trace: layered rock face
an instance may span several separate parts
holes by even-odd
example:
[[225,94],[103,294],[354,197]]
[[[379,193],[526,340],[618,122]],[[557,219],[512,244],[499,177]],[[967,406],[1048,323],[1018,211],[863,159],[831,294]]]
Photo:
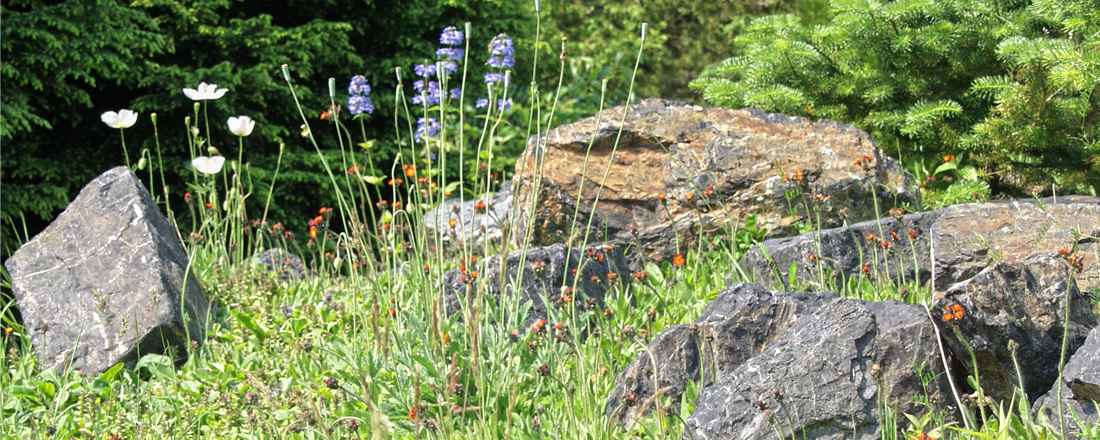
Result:
[[197,278],[190,268],[188,258],[175,229],[161,213],[139,180],[124,167],[117,167],[101,175],[87,185],[70,205],[45,230],[21,247],[5,264],[12,278],[12,288],[42,368],[73,368],[95,375],[122,361],[132,365],[142,354],[172,351],[179,361],[186,358],[190,342],[202,343],[210,305]]
[[883,155],[866,133],[851,126],[830,121],[812,122],[803,118],[745,110],[709,108],[649,98],[631,106],[610,108],[600,115],[556,128],[532,138],[516,167],[514,186],[517,211],[515,240],[523,240],[529,232],[533,246],[576,241],[590,231],[601,235],[589,241],[638,239],[647,258],[664,259],[691,244],[698,236],[735,229],[751,213],[774,235],[788,235],[797,221],[809,220],[806,207],[816,207],[812,220],[828,227],[875,218],[876,196],[879,206],[919,203],[919,194],[896,161]]

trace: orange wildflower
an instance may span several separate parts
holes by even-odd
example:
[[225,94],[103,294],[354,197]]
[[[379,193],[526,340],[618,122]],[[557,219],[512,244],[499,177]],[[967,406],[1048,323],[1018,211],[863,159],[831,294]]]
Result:
[[958,303],[954,303],[943,307],[944,311],[942,318],[945,322],[949,322],[953,320],[957,320],[961,319],[965,316],[965,312],[962,306]]
[[682,254],[678,254],[673,257],[673,263],[675,267],[682,267],[685,263],[686,262],[685,258]]

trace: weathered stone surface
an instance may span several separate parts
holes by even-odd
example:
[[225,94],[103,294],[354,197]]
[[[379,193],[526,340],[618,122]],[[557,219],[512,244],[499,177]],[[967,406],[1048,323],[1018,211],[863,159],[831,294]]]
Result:
[[252,263],[261,267],[264,275],[274,272],[281,281],[298,280],[305,278],[309,272],[300,257],[281,248],[268,249],[252,258]]
[[159,210],[139,180],[124,167],[117,167],[99,176],[85,187],[73,202],[46,229],[23,246],[5,264],[12,278],[12,287],[41,367],[63,369],[69,366],[93,374],[104,371],[119,361],[133,363],[144,353],[164,353],[170,346],[177,356],[186,357],[188,339],[202,343],[209,304],[198,280],[188,266],[188,258],[175,230]]
[[1032,406],[1032,410],[1037,421],[1044,423],[1056,433],[1062,433],[1061,426],[1064,421],[1066,427],[1065,440],[1095,439],[1095,436],[1082,437],[1081,433],[1086,426],[1094,432],[1100,424],[1100,413],[1097,409],[1097,402],[1087,400],[1075,399],[1073,393],[1064,383],[1060,383],[1062,395],[1062,411],[1063,419],[1058,419],[1058,391],[1055,387],[1038,399]]
[[[482,249],[486,240],[500,244],[510,229],[513,197],[510,184],[506,182],[502,187],[501,191],[487,197],[467,200],[464,202],[460,199],[450,199],[431,209],[423,216],[422,224],[428,234],[430,246],[435,246],[435,235],[438,230],[440,243],[445,250],[452,251],[463,245],[476,249]],[[453,228],[450,223],[452,219],[455,222]]]
[[1061,249],[1073,250],[1075,243],[1083,258],[1082,271],[1075,276],[1079,288],[1084,289],[1100,286],[1100,264],[1097,260],[1100,244],[1093,237],[1100,237],[1100,197],[1070,196],[1044,200],[1042,206],[1032,201],[993,202],[959,205],[947,208],[932,228],[933,246],[932,257],[936,268],[935,289],[939,291],[948,289],[953,284],[973,277],[993,262],[1009,262],[1020,261],[1034,254],[1056,252]]
[[[687,420],[683,439],[756,439],[775,438],[777,431],[795,434],[795,438],[838,439],[844,438],[879,439],[882,435],[882,405],[896,406],[897,411],[915,414],[926,410],[914,400],[924,394],[917,366],[924,365],[926,373],[939,371],[935,334],[921,306],[894,302],[868,303],[833,296],[823,306],[798,319],[774,342],[713,385],[700,391],[694,412]],[[930,394],[941,400],[946,386],[941,375],[931,384]]]
[[1072,391],[1076,398],[1100,402],[1100,352],[1100,326],[1092,330],[1083,345],[1075,352],[1070,360],[1065,366],[1063,378],[1067,385]]
[[[731,438],[730,433],[745,433],[744,439],[774,436],[771,425],[755,425],[756,400],[766,400],[777,387],[787,396],[816,396],[872,415],[876,410],[878,391],[900,409],[915,413],[922,410],[911,401],[923,391],[914,363],[925,362],[926,372],[942,371],[935,355],[935,334],[920,306],[892,302],[868,303],[838,298],[835,294],[810,292],[788,293],[772,292],[754,284],[738,283],[723,291],[692,325],[674,326],[661,334],[618,377],[606,403],[606,415],[627,426],[657,406],[651,399],[657,389],[676,407],[689,381],[697,381],[704,390],[696,402],[695,425],[691,425],[697,438]],[[828,409],[805,406],[798,398],[784,398],[789,410],[802,413],[798,423],[831,420],[834,431],[824,428],[808,428],[807,432],[824,435],[840,434],[848,413],[835,421]],[[708,385],[722,386],[739,374],[736,387],[751,389],[759,395],[745,394],[746,408],[725,412],[727,394],[711,394],[716,400],[703,400],[705,393],[715,393]],[[937,396],[945,396],[946,379],[941,375],[928,392]],[[867,382],[871,364],[879,365],[879,382]],[[746,377],[745,367],[769,379]],[[769,372],[756,371],[763,365],[781,366]],[[842,373],[817,374],[838,365]],[[732,420],[716,421],[709,418],[735,414]],[[850,321],[857,315],[866,317],[853,325]],[[801,358],[802,365],[791,364],[791,358]],[[772,400],[772,411],[780,410]],[[868,427],[869,432],[877,432],[877,427]],[[701,431],[710,437],[699,437]]]
[[[929,280],[934,266],[936,275],[935,288],[941,291],[960,281],[968,279],[990,265],[999,262],[1021,261],[1028,256],[1077,247],[1082,259],[1082,269],[1075,277],[1082,290],[1100,285],[1100,267],[1096,259],[1098,244],[1092,237],[1100,236],[1100,198],[1083,196],[1067,196],[1040,200],[999,201],[952,206],[938,210],[906,215],[899,220],[891,217],[790,237],[769,239],[749,251],[740,263],[741,269],[759,283],[791,290],[789,272],[792,262],[796,264],[795,280],[805,289],[820,289],[828,285],[823,269],[831,269],[840,287],[849,276],[861,274],[864,264],[871,270],[866,276],[890,282],[910,280],[917,276],[922,283]],[[908,232],[913,230],[913,238],[909,239]]]
[[[1050,254],[1038,254],[1021,262],[999,263],[986,269],[967,281],[956,284],[933,302],[932,308],[938,325],[944,328],[944,341],[970,375],[975,373],[967,346],[960,342],[959,337],[963,337],[976,359],[979,380],[986,394],[996,400],[1008,402],[1019,386],[1013,359],[1019,362],[1024,390],[1032,402],[1050,389],[1057,378],[1058,363],[1064,332],[1068,325],[1068,349],[1071,354],[1082,345],[1088,333],[1099,322],[1092,310],[1089,298],[1073,285],[1071,269],[1063,260]],[[948,307],[956,303],[962,306],[965,315],[960,319],[945,320],[941,313]],[[1067,298],[1070,315],[1068,323],[1063,319]],[[1018,348],[1014,354],[1009,347],[1011,340]]]
[[[1100,326],[1092,330],[1084,343],[1071,357],[1065,366],[1062,382],[1058,384],[1032,405],[1035,414],[1044,418],[1046,423],[1057,432],[1061,432],[1061,426],[1064,421],[1067,427],[1067,438],[1074,439],[1080,438],[1078,429],[1079,423],[1100,426],[1100,414],[1097,410],[1097,404],[1100,404],[1100,368],[1096,368],[1100,363]],[[1061,387],[1063,420],[1058,420],[1058,387]]]
[[[688,382],[702,379],[701,384],[708,385],[725,376],[776,339],[796,319],[822,303],[828,296],[812,293],[783,293],[771,292],[755,284],[736,283],[720,293],[707,307],[693,324],[675,326],[665,330],[619,374],[606,402],[606,414],[623,424],[628,425],[655,407],[642,405],[655,394],[656,389],[667,389],[662,393],[674,407],[678,404]],[[648,354],[653,352],[655,360]]]
[[[916,280],[922,283],[931,278],[931,260],[929,254],[929,233],[934,223],[944,211],[937,210],[903,216],[899,219],[892,217],[858,223],[847,227],[828,229],[815,233],[766,240],[747,252],[740,262],[741,269],[757,283],[786,290],[827,288],[832,280],[841,288],[851,276],[863,276],[886,282]],[[801,286],[789,286],[791,263],[796,265],[795,281]],[[867,266],[869,270],[865,273],[862,266]]]
[[[643,253],[652,259],[666,258],[675,253],[674,237],[678,237],[681,247],[692,242],[701,229],[704,234],[735,229],[749,213],[758,216],[761,225],[777,236],[791,233],[793,223],[806,218],[805,208],[792,218],[790,208],[813,204],[824,227],[838,227],[844,219],[859,221],[875,218],[872,186],[881,202],[918,204],[919,194],[912,191],[911,180],[894,160],[883,156],[866,133],[845,124],[763,113],[757,110],[733,110],[703,107],[650,98],[628,108],[620,106],[606,110],[601,115],[556,128],[532,138],[518,163],[515,176],[517,241],[530,231],[533,245],[565,242],[568,234],[585,234],[584,228],[571,228],[574,213],[578,206],[581,225],[594,215],[593,230],[608,234],[595,240],[631,241],[636,238],[644,245]],[[789,202],[784,196],[788,189],[803,193]],[[873,157],[867,168],[855,163],[863,156]],[[810,195],[816,191],[829,199],[822,202]],[[636,237],[630,228],[637,227]]]
[[[625,288],[631,276],[620,246],[603,245],[569,249],[562,243],[544,247],[534,247],[509,253],[505,261],[503,275],[500,254],[475,262],[467,262],[465,270],[453,270],[445,273],[442,286],[444,310],[449,315],[460,311],[465,303],[476,296],[483,281],[489,295],[499,298],[502,292],[512,295],[519,293],[521,303],[529,301],[533,304],[527,315],[526,323],[547,317],[547,305],[545,298],[552,304],[560,302],[562,307],[569,305],[584,306],[587,299],[593,299],[598,303],[602,302],[605,294],[616,287]],[[471,287],[467,296],[467,286]]]

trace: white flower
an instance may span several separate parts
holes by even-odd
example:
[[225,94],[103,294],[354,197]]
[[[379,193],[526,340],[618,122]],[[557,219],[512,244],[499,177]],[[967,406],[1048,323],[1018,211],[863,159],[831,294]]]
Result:
[[242,137],[249,136],[253,130],[255,125],[255,121],[250,119],[248,116],[240,116],[238,117],[232,117],[228,118],[228,125],[231,132],[236,135]]
[[222,169],[225,159],[223,156],[211,156],[213,157],[200,156],[192,160],[192,165],[201,173],[210,175],[218,173]]
[[135,124],[137,120],[138,114],[132,110],[124,109],[118,112],[110,111],[106,112],[101,115],[101,119],[104,123],[112,128],[121,129],[129,128]]
[[204,82],[200,82],[197,89],[184,88],[183,91],[187,97],[195,101],[219,99],[229,90],[225,88],[218,89],[216,84],[208,84]]

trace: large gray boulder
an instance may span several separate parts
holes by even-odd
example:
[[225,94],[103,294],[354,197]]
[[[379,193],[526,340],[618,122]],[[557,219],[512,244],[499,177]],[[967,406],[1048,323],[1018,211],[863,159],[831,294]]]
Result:
[[[697,397],[693,414],[686,421],[682,439],[771,439],[779,432],[796,438],[876,440],[885,437],[895,437],[898,433],[884,433],[885,407],[895,414],[907,413],[917,415],[930,410],[918,400],[931,395],[933,408],[943,408],[947,389],[936,347],[936,335],[921,306],[893,302],[867,303],[835,296],[817,310],[797,320],[778,339],[711,386],[702,389]],[[935,375],[926,386],[921,374],[922,367],[924,374]]]
[[[1073,273],[1066,261],[1053,255],[1038,254],[1019,262],[999,263],[985,269],[969,280],[956,284],[936,299],[932,305],[937,324],[944,328],[944,338],[946,345],[960,361],[967,374],[975,375],[975,362],[971,362],[971,352],[976,360],[977,375],[986,394],[996,401],[1009,402],[1022,387],[1031,402],[1051,389],[1058,375],[1058,363],[1064,335],[1068,329],[1068,352],[1073,353],[1084,343],[1089,331],[1099,324],[1089,297],[1078,289],[1072,279]],[[1023,383],[1019,380],[1014,366],[1018,362]],[[961,309],[958,315],[954,314],[956,303]],[[1064,317],[1068,306],[1068,322]]]
[[[514,175],[516,213],[514,241],[526,240],[528,232],[533,246],[559,243],[586,233],[586,229],[573,227],[574,212],[583,226],[592,218],[592,230],[607,234],[592,240],[638,241],[648,259],[668,258],[695,241],[699,235],[726,233],[742,226],[748,215],[756,215],[760,225],[776,236],[791,235],[797,221],[812,220],[826,228],[876,218],[874,195],[881,206],[899,204],[919,205],[919,193],[897,161],[885,156],[865,132],[845,124],[746,110],[708,108],[658,99],[648,99],[627,107],[608,108],[599,115],[549,130],[531,138]],[[808,215],[805,205],[813,206],[813,215]]]
[[189,351],[189,341],[202,343],[209,304],[198,280],[190,269],[188,258],[175,229],[161,213],[139,180],[124,167],[116,167],[94,179],[47,228],[20,248],[5,264],[12,279],[12,289],[41,367],[63,369],[70,367],[93,374],[104,371],[120,361],[132,366],[142,354],[170,352],[179,360],[185,359]]
[[674,326],[661,333],[617,378],[606,404],[606,415],[628,427],[659,405],[677,406],[688,383],[696,382],[702,390],[686,426],[696,438],[774,438],[774,423],[783,423],[785,431],[806,432],[808,438],[841,438],[857,432],[862,439],[879,435],[880,405],[886,403],[896,410],[916,414],[925,409],[916,403],[918,396],[933,395],[932,405],[942,405],[947,392],[945,375],[939,374],[929,383],[922,382],[917,366],[923,365],[928,376],[943,371],[936,350],[935,332],[922,307],[898,302],[868,303],[842,298],[827,292],[773,292],[753,284],[737,283],[721,293],[693,324]]

